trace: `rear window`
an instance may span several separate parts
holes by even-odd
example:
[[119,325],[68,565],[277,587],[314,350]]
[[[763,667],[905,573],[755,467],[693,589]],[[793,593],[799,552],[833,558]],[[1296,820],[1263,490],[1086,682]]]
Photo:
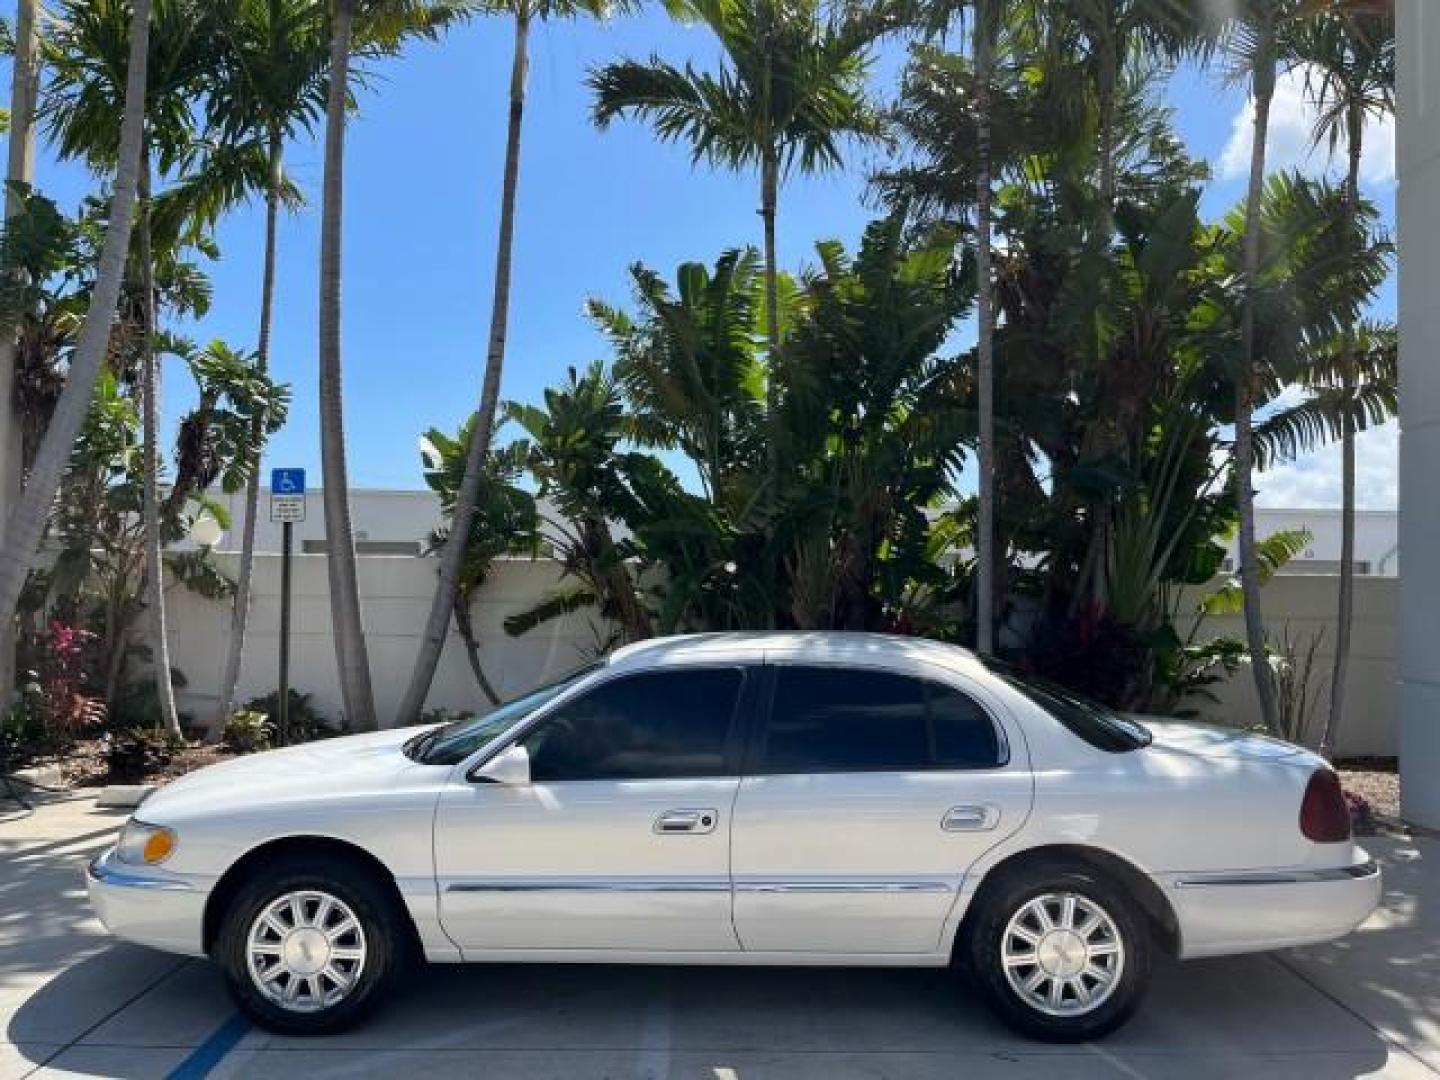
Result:
[[945,685],[890,672],[786,665],[777,668],[775,689],[760,771],[771,774],[986,769],[1004,764],[1004,749],[988,713],[964,693]]
[[987,669],[1053,716],[1070,731],[1091,745],[1101,750],[1114,753],[1131,751],[1149,745],[1153,736],[1143,724],[1104,705],[1077,694],[1052,681],[993,658],[981,658]]

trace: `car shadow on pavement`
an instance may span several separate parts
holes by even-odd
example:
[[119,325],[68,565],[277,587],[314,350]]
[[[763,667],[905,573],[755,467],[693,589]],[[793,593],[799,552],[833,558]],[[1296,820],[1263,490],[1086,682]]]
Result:
[[[1059,1047],[1028,1042],[997,1024],[962,980],[935,970],[722,968],[507,965],[418,967],[369,1021],[349,1033],[321,1039],[284,1039],[253,1030],[228,1053],[227,1075],[473,1075],[483,1057],[485,1076],[815,1078],[858,1076],[933,1078],[998,1073],[1019,1076],[1293,1076],[1321,1080],[1380,1072],[1395,1065],[1396,1050],[1360,1021],[1267,956],[1158,966],[1152,998],[1126,1029],[1095,1046]],[[114,1077],[166,1076],[235,1018],[214,966],[117,944],[75,963],[24,1000],[11,1018],[7,1036],[28,1062],[56,1064]]]

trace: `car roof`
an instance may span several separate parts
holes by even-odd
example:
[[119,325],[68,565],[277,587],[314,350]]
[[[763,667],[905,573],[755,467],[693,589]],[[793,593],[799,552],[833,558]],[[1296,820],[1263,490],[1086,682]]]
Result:
[[803,659],[829,663],[868,662],[882,665],[919,661],[971,671],[980,667],[973,653],[960,647],[923,638],[873,633],[835,632],[791,632],[743,633],[690,634],[649,639],[618,648],[610,657],[610,667],[639,668],[732,661],[759,662],[767,658]]

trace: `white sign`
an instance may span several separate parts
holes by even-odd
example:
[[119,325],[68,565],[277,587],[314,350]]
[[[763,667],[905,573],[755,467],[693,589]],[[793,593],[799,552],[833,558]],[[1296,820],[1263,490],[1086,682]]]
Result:
[[306,515],[306,500],[304,495],[283,495],[272,492],[270,500],[270,518],[273,523],[287,523],[304,522]]

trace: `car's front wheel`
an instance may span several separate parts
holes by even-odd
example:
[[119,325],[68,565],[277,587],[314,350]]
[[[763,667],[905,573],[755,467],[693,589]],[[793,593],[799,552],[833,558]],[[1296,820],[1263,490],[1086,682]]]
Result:
[[976,899],[980,905],[970,926],[967,964],[990,1005],[1003,1020],[1026,1035],[1050,1041],[1069,1042],[1098,1038],[1120,1026],[1137,1008],[1149,978],[1151,935],[1146,918],[1112,882],[1084,865],[1038,865],[1010,873]]
[[386,990],[399,966],[403,945],[392,897],[363,869],[339,859],[283,860],[242,887],[228,910],[217,942],[216,957],[226,971],[230,989],[241,1009],[261,1026],[285,1035],[318,1035],[336,1032],[356,1022]]

